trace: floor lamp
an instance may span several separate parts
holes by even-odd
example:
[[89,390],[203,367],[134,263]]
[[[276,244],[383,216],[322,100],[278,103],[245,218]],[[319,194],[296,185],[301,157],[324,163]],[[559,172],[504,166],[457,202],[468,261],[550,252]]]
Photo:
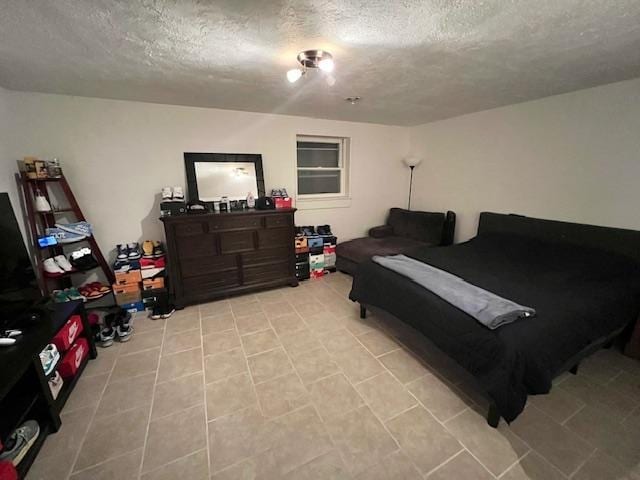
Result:
[[420,164],[422,160],[416,157],[408,157],[403,160],[404,164],[410,168],[410,182],[409,189],[408,206],[408,210],[412,209],[411,208],[411,198],[412,190],[413,174],[414,168]]

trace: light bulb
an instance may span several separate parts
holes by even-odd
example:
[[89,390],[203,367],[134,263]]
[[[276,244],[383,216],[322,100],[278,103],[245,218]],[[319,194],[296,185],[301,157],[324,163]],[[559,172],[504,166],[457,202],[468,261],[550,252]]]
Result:
[[322,70],[326,72],[332,72],[334,68],[334,63],[333,59],[329,58],[325,58],[318,63],[318,67]]
[[288,71],[286,75],[289,82],[291,83],[295,83],[302,75],[302,71],[299,69],[293,69]]

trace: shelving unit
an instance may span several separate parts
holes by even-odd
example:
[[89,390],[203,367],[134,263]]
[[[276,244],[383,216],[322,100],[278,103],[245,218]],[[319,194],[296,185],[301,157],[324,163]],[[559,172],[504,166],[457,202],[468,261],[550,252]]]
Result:
[[[85,273],[91,270],[101,269],[109,285],[113,284],[114,276],[97,244],[93,236],[73,242],[41,248],[38,243],[38,239],[45,235],[46,229],[55,226],[57,215],[73,215],[76,221],[87,221],[64,175],[58,178],[30,179],[24,172],[17,177],[22,190],[30,234],[32,249],[38,275],[38,282],[43,295],[50,295],[54,290],[72,287],[72,276]],[[87,271],[76,271],[57,276],[49,276],[45,274],[43,263],[46,258],[58,255],[65,254],[64,248],[68,246],[77,246],[82,243],[88,243],[98,263],[95,267]],[[52,185],[57,187],[68,205],[48,212],[39,212],[34,209],[36,191],[40,191],[51,205],[51,193],[49,189]]]

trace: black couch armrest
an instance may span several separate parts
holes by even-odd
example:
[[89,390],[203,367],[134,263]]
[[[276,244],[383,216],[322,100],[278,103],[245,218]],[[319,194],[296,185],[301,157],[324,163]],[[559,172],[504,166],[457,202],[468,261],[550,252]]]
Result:
[[393,234],[393,227],[389,225],[380,226],[374,227],[369,230],[369,236],[375,238],[382,238],[394,235]]

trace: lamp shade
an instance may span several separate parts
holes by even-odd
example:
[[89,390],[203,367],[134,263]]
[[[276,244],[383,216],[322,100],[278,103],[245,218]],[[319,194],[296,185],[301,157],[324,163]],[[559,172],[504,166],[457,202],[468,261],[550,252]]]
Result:
[[422,159],[418,157],[411,156],[403,159],[403,163],[408,167],[412,168],[417,166],[421,163]]

